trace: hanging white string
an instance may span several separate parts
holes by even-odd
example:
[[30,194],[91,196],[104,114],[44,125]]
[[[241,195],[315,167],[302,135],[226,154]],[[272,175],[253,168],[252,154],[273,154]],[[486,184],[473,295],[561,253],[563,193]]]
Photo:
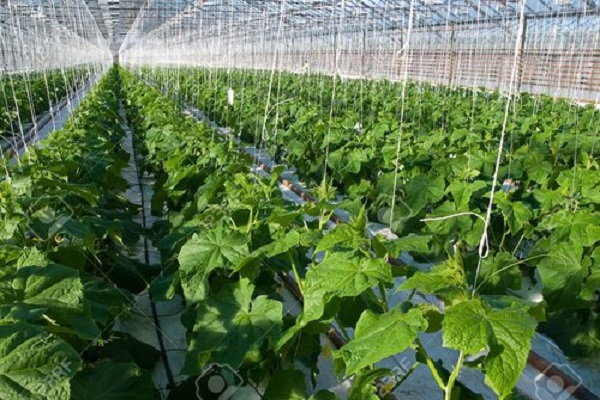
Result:
[[507,96],[503,122],[498,149],[490,196],[483,228],[483,232],[480,241],[478,249],[479,258],[471,294],[475,293],[480,272],[482,259],[486,258],[489,254],[488,233],[494,202],[500,167],[502,160],[503,150],[506,133],[507,124],[509,119],[511,102],[516,93],[517,82],[517,73],[522,52],[522,41],[525,31],[525,14],[526,0],[521,0],[520,14],[517,38],[516,39],[514,55],[511,76],[509,84],[509,91]]
[[400,169],[400,153],[402,145],[402,141],[404,125],[404,117],[406,104],[406,94],[408,83],[408,65],[410,61],[409,55],[411,35],[413,27],[414,9],[414,0],[411,0],[410,5],[408,25],[407,33],[405,43],[403,47],[402,73],[401,92],[401,107],[399,129],[396,150],[396,157],[394,173],[394,181],[393,188],[390,211],[390,220],[389,225],[391,230],[393,225],[397,194],[398,180]]

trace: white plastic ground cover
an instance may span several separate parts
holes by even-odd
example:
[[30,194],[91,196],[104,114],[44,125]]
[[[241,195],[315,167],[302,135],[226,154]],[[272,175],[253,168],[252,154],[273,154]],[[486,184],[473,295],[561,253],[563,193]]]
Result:
[[[169,377],[167,371],[167,364],[175,384],[184,381],[188,377],[179,374],[184,364],[187,347],[184,328],[181,322],[181,317],[184,307],[182,298],[177,294],[171,302],[154,302],[156,316],[152,307],[152,301],[147,290],[135,296],[135,302],[132,306],[132,312],[129,316],[120,317],[115,325],[115,329],[129,334],[138,340],[152,346],[157,350],[162,351],[160,340],[164,349],[163,356],[158,361],[152,373],[154,382],[164,400],[168,395]],[[129,165],[123,170],[122,174],[129,184],[129,188],[124,196],[133,203],[142,206],[144,211],[137,215],[134,221],[145,227],[153,224],[157,219],[151,215],[150,209],[154,183],[151,177],[145,175],[139,179],[137,163],[133,149],[132,134],[130,127],[123,126],[127,134],[122,143],[124,149],[130,154]],[[146,238],[142,237],[135,251],[135,259],[143,264],[156,265],[161,263],[160,254]],[[126,116],[122,107],[120,111],[121,117]]]
[[[600,360],[592,360],[570,361],[551,339],[536,333],[531,349],[564,372],[570,375],[595,393],[600,393]],[[522,396],[537,400],[577,400],[574,396],[553,384],[546,376],[536,369],[528,365],[517,384],[516,389]],[[443,394],[434,381],[427,367],[421,365],[394,391],[395,395],[403,399],[414,400],[442,398]],[[434,360],[441,360],[446,369],[452,370],[459,353],[443,347],[440,334],[420,334],[421,341],[426,347],[428,352]],[[336,394],[343,399],[347,398],[348,381],[338,382],[334,375],[326,372],[333,371],[331,359],[320,355],[318,367],[324,374],[319,374],[316,389],[336,387]],[[489,387],[484,384],[484,375],[479,371],[463,368],[457,378],[460,382],[475,393],[481,394],[485,400],[494,400],[498,398]],[[414,350],[408,350],[377,363],[378,366],[387,367],[401,374],[406,372],[414,362]],[[256,160],[256,164],[261,163],[271,167],[277,165],[268,153],[254,146],[244,145],[243,150]],[[386,225],[369,222],[365,233],[369,238],[380,234],[389,240],[399,239]],[[204,123],[208,124],[222,134],[229,134],[232,130],[218,126],[213,122],[208,120],[200,110],[194,107],[185,106],[187,114]],[[395,288],[388,292],[388,301],[391,307],[407,299],[408,293],[398,292],[396,288],[403,282],[404,278],[398,278],[395,283]],[[278,184],[285,200],[304,205],[305,201],[283,185]],[[281,176],[306,191],[305,185],[299,180],[294,169],[286,168]],[[432,264],[416,263],[408,253],[402,253],[399,258],[405,263],[423,270],[430,268]],[[425,302],[436,304],[443,310],[443,304],[432,295],[421,298]],[[342,210],[335,211],[344,220],[348,220],[348,215]],[[255,166],[254,169],[266,174],[263,170]],[[324,334],[322,340],[329,343]],[[241,143],[236,137],[236,142]]]

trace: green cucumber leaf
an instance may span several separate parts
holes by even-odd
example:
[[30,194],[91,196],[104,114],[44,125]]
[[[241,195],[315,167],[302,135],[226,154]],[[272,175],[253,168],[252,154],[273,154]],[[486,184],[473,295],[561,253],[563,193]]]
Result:
[[547,184],[548,177],[552,174],[553,169],[552,165],[549,161],[545,160],[543,155],[534,151],[528,153],[527,157],[523,158],[523,164],[526,170],[528,177],[532,180],[545,187]]
[[240,260],[234,268],[235,271],[240,271],[245,267],[249,265],[254,261],[263,257],[270,258],[287,252],[300,244],[300,233],[296,231],[292,231],[286,235],[268,244],[257,249]]
[[538,229],[551,231],[551,238],[554,244],[564,241],[570,241],[573,245],[586,247],[593,246],[596,242],[600,240],[600,214],[592,212],[588,210],[581,210],[576,212],[572,212],[568,210],[561,210],[542,220]]
[[361,316],[356,327],[354,340],[351,341],[341,349],[335,353],[335,358],[342,358],[346,365],[346,375],[348,376],[367,366],[382,360],[387,357],[397,354],[407,349],[414,341],[420,332],[424,332],[427,327],[427,322],[419,309],[411,309],[406,314],[397,308],[385,314],[378,315],[369,310],[365,311]]
[[302,400],[306,399],[306,392],[305,375],[300,371],[291,369],[289,370],[277,370],[270,379],[262,399],[265,400],[278,400],[282,399],[297,400]]
[[361,255],[356,255],[352,252],[339,252],[330,254],[322,263],[315,265],[307,272],[304,291],[305,301],[304,311],[301,317],[301,324],[303,325],[311,321],[319,319],[324,313],[326,304],[334,297],[348,297],[357,296],[366,290],[381,282],[392,282],[391,266],[382,259],[369,259]]
[[377,381],[394,373],[388,369],[381,368],[377,368],[366,371],[361,371],[356,374],[355,378],[348,394],[348,400],[379,400],[378,391],[376,384]]
[[104,363],[86,368],[77,374],[73,379],[71,383],[72,393],[72,400],[107,400],[114,399],[123,400],[154,399],[157,395],[154,383],[150,373],[140,368],[135,363],[120,363],[113,362],[109,363]]
[[50,264],[44,267],[22,267],[13,274],[3,277],[0,281],[0,304],[16,304],[20,303],[32,307],[45,308],[55,311],[78,311],[83,310],[83,286],[80,280],[78,271],[58,264]]
[[196,312],[196,320],[193,327],[186,365],[186,370],[196,370],[202,367],[199,361],[205,359],[204,353],[210,353],[211,359],[215,362],[230,365],[235,368],[240,366],[248,352],[258,348],[264,343],[278,337],[281,331],[283,310],[282,303],[269,299],[265,296],[260,296],[252,301],[252,294],[255,287],[246,279],[242,279],[238,283],[225,286],[220,293],[207,297],[204,302],[199,303]]
[[564,307],[564,299],[573,299],[581,292],[583,281],[587,271],[582,267],[582,259],[583,249],[579,246],[563,242],[553,247],[537,266],[543,285],[543,291],[544,297],[551,307]]
[[508,252],[499,252],[482,260],[478,285],[478,290],[487,294],[506,294],[509,289],[518,290],[521,286],[522,277],[521,272],[518,266],[518,260]]
[[600,354],[600,338],[598,333],[600,330],[600,319],[596,318],[580,318],[586,312],[577,312],[570,310],[562,310],[558,312],[550,314],[547,322],[541,325],[541,331],[553,339],[560,348],[566,354],[572,357],[590,358]]
[[537,324],[534,318],[529,315],[527,308],[488,309],[480,300],[468,300],[448,307],[443,323],[443,346],[463,351],[467,355],[475,355],[482,352],[487,353],[483,361],[483,369],[486,375],[486,383],[503,399],[510,396],[525,366]]
[[341,224],[323,237],[319,242],[315,250],[315,254],[324,251],[332,250],[335,246],[347,249],[357,249],[363,247],[367,241],[364,237],[364,232],[358,232],[354,227],[349,224]]
[[208,275],[217,268],[233,268],[248,252],[247,240],[241,233],[234,231],[222,223],[215,228],[201,234],[195,234],[181,249],[179,256],[181,284],[187,301],[194,303],[201,301],[206,297],[208,290]]
[[32,400],[61,399],[66,400],[70,398],[70,392],[69,379],[75,375],[81,363],[79,356],[75,350],[65,342],[44,332],[42,328],[20,322],[12,323],[0,322],[0,358],[2,362],[0,366],[0,391],[3,400],[17,400],[28,399]]
[[398,239],[393,241],[389,243],[390,250],[392,255],[399,256],[402,251],[410,252],[423,253],[428,253],[430,250],[430,243],[432,239],[432,235],[419,235],[412,233],[408,235],[401,237]]
[[413,276],[409,278],[400,286],[398,290],[418,290],[430,294],[435,294],[450,300],[459,297],[466,297],[468,293],[466,280],[462,266],[457,259],[449,259],[444,262],[435,266],[428,272],[417,271]]

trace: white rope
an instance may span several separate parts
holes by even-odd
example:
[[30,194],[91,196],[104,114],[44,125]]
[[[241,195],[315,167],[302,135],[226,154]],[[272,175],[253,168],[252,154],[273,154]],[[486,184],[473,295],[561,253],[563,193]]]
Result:
[[491,218],[498,179],[499,171],[501,163],[508,119],[509,118],[511,101],[514,95],[519,57],[521,53],[520,49],[524,33],[525,11],[525,6],[526,0],[521,0],[521,7],[518,33],[516,40],[514,57],[509,90],[509,95],[506,101],[503,123],[493,177],[490,198],[486,213],[483,232],[480,241],[478,250],[479,256],[479,260],[473,285],[473,295],[476,289],[481,267],[481,261],[489,255],[488,236],[488,231]]
[[478,218],[484,222],[485,224],[485,218],[480,215],[473,212],[460,212],[462,213],[458,213],[440,217],[434,217],[421,219],[420,222],[441,221],[448,220],[456,217],[465,216],[474,216]]
[[414,0],[410,4],[410,8],[408,26],[407,35],[404,47],[406,50],[402,53],[403,61],[402,65],[403,71],[401,81],[402,79],[401,102],[401,109],[399,125],[399,130],[396,151],[396,158],[394,176],[394,181],[390,211],[390,230],[392,230],[392,226],[394,219],[394,214],[396,202],[396,196],[400,166],[400,154],[402,143],[404,124],[405,105],[406,93],[408,82],[408,66],[411,35],[413,27],[414,9]]
[[[463,212],[440,217],[435,217],[420,219],[420,222],[428,222],[443,221],[462,216],[474,216],[478,218],[483,222],[485,227],[486,219],[482,216],[473,212]],[[484,235],[485,241],[485,247],[486,251],[483,256],[482,259],[487,257],[489,253],[489,246],[488,239],[487,235]]]

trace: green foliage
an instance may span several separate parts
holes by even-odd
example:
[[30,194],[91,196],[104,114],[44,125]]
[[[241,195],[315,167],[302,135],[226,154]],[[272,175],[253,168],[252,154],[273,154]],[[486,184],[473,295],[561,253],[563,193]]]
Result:
[[259,296],[252,301],[252,297],[255,287],[247,280],[242,280],[235,284],[225,286],[221,291],[205,301],[199,304],[196,310],[196,321],[192,330],[193,334],[190,344],[187,368],[192,371],[194,367],[203,368],[202,364],[195,365],[196,360],[205,360],[203,353],[210,353],[211,359],[219,363],[230,365],[235,368],[239,368],[244,359],[249,352],[279,335],[282,321],[282,304],[265,296]]
[[385,314],[378,315],[368,310],[363,313],[356,326],[355,339],[341,349],[336,356],[342,358],[346,366],[346,374],[351,375],[366,367],[386,358],[400,353],[413,344],[419,333],[424,332],[427,327],[427,322],[419,309],[413,309],[405,313],[400,310],[393,310]]
[[54,70],[21,74],[14,74],[4,75],[0,79],[0,126],[0,133],[11,135],[16,134],[20,131],[19,124],[26,126],[31,123],[33,118],[37,118],[49,110],[51,106],[57,104],[66,96],[75,90],[90,78],[91,69],[87,66],[62,70]]
[[[54,132],[38,146],[31,146],[19,162],[3,164],[0,179],[1,222],[0,230],[0,356],[3,361],[0,373],[0,391],[6,399],[61,399],[111,396],[115,398],[152,398],[156,391],[149,372],[156,362],[148,359],[155,351],[125,335],[112,332],[116,319],[127,315],[135,293],[145,289],[154,272],[144,271],[126,255],[137,242],[142,228],[132,221],[138,208],[124,199],[127,184],[120,174],[130,156],[120,147],[124,133],[119,116],[120,79],[117,70],[111,70],[88,94],[62,129]],[[65,89],[71,91],[75,74],[68,71],[63,77],[71,81]],[[114,351],[120,346],[128,351]],[[40,96],[46,103],[49,97]]]
[[193,302],[202,301],[206,296],[206,286],[210,272],[217,268],[232,268],[247,252],[246,238],[241,234],[228,228],[222,224],[215,229],[199,234],[195,234],[181,249],[179,255],[180,275],[184,292],[188,301]]
[[462,351],[466,355],[477,355],[485,351],[482,363],[482,368],[486,375],[486,381],[502,399],[510,396],[525,366],[529,352],[530,344],[535,332],[536,322],[528,313],[527,308],[491,309],[479,300],[469,300],[452,305],[446,310],[442,334],[444,346]]
[[[269,392],[302,397],[311,392],[300,372],[290,367],[300,361],[315,375],[318,352],[329,352],[317,339],[337,323],[346,344],[333,354],[337,370],[355,378],[349,397],[357,399],[374,398],[378,384],[390,371],[378,369],[376,363],[409,347],[417,350],[418,362],[428,366],[449,398],[477,398],[455,381],[460,368],[477,368],[486,374],[486,383],[502,398],[509,397],[523,369],[538,320],[557,315],[571,299],[576,315],[591,315],[596,265],[593,259],[598,212],[594,194],[598,166],[592,152],[597,111],[581,109],[586,117],[570,131],[548,116],[572,112],[569,104],[523,95],[509,120],[510,148],[505,148],[500,177],[520,180],[520,184],[496,188],[489,230],[489,255],[480,262],[477,252],[488,202],[505,99],[497,94],[408,85],[405,121],[398,121],[398,87],[388,82],[369,82],[369,93],[362,93],[362,80],[344,82],[336,102],[321,94],[332,91],[332,78],[284,74],[271,96],[279,102],[266,104],[269,74],[258,72],[153,69],[141,72],[179,98],[198,106],[209,119],[232,129],[229,134],[219,135],[212,127],[181,115],[176,104],[123,71],[128,100],[127,113],[138,134],[135,148],[145,156],[144,168],[156,176],[154,210],[169,209],[168,221],[156,229],[163,264],[172,269],[169,291],[183,293],[188,309],[183,322],[188,331],[187,371],[198,374],[208,363],[229,363],[248,380],[268,383]],[[283,201],[274,181],[251,170],[253,161],[236,145],[235,138],[264,147],[279,162],[293,166],[319,199],[319,205],[297,206]],[[462,352],[456,370],[446,373],[428,355],[417,334],[441,332],[446,347]],[[514,296],[524,274],[534,275],[536,267],[545,287],[545,302],[538,304]],[[400,239],[392,244],[363,238],[367,216],[389,224]],[[403,252],[440,261],[430,269],[390,268],[385,258]],[[282,307],[282,275],[294,280],[305,301],[287,310]],[[399,289],[409,291],[410,299],[390,311],[387,291],[402,275],[408,277]],[[338,206],[357,216],[352,222],[326,232],[325,221]],[[412,296],[417,292],[438,296],[446,308],[414,305]],[[555,278],[568,260],[568,285],[561,285]],[[276,106],[278,118],[264,120],[264,111]],[[236,104],[227,105],[227,88],[236,90]],[[337,191],[350,197],[340,204],[332,204]],[[359,91],[370,106],[368,113],[356,99]],[[594,347],[593,339],[577,338],[578,342]],[[273,376],[289,381],[289,386],[278,385]],[[446,217],[460,212],[458,217],[422,221],[431,217]],[[464,363],[464,356],[479,357],[475,362]],[[303,216],[319,217],[322,221],[308,222]],[[396,153],[401,122],[402,145]],[[542,327],[552,333],[549,322]]]

